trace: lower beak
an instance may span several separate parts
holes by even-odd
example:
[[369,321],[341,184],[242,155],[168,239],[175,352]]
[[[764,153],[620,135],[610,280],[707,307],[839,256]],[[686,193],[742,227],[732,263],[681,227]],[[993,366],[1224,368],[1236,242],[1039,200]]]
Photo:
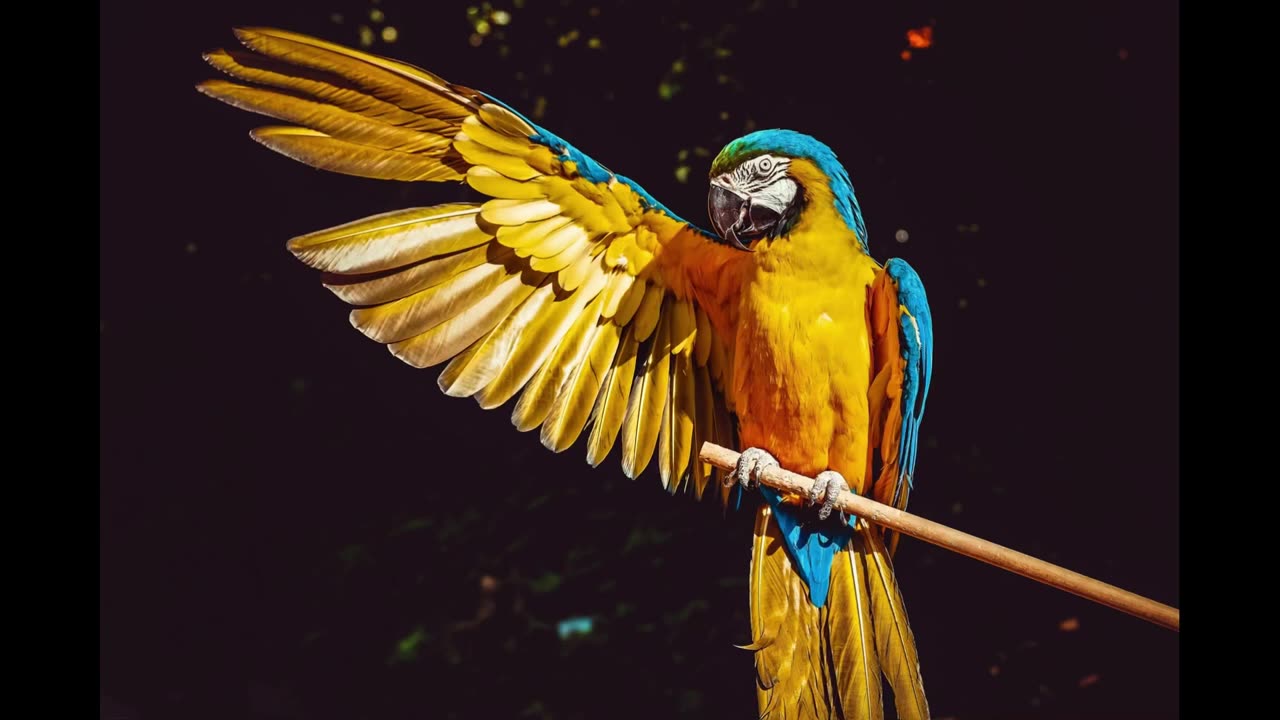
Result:
[[739,239],[739,233],[750,226],[750,203],[748,198],[718,184],[713,183],[710,187],[708,198],[708,212],[711,223],[716,232],[733,246],[741,250],[750,251],[750,248]]

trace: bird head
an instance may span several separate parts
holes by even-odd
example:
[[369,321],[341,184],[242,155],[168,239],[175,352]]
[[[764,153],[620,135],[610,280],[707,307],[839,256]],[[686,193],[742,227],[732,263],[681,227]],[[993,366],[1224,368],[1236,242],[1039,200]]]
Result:
[[720,236],[739,249],[750,250],[753,243],[763,238],[783,238],[789,234],[807,207],[833,210],[856,237],[863,252],[867,252],[866,231],[858,203],[847,173],[828,146],[810,136],[790,130],[771,129],[757,131],[732,141],[717,155],[711,167],[708,209],[711,223]]

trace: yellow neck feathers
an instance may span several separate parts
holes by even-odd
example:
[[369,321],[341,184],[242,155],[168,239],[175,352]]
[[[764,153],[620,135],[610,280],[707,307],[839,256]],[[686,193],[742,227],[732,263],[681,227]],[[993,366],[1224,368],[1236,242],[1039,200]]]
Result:
[[791,177],[801,186],[805,199],[805,207],[787,236],[762,238],[755,246],[758,266],[767,271],[775,270],[780,263],[786,265],[791,272],[809,269],[830,274],[849,264],[859,256],[864,256],[855,233],[838,213],[828,179],[814,163],[806,159],[798,158],[792,161],[789,168]]

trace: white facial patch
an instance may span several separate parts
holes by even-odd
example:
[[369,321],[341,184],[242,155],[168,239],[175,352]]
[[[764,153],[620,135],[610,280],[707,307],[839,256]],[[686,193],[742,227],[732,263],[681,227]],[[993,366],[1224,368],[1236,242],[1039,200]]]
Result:
[[783,214],[794,199],[798,190],[797,184],[787,174],[791,159],[783,156],[764,154],[744,162],[733,171],[731,179],[732,187],[743,194],[750,196],[753,204],[765,207],[779,214]]
[[773,181],[768,185],[751,193],[752,203],[766,207],[780,215],[784,214],[786,210],[794,199],[798,190],[796,182],[790,178],[785,176]]

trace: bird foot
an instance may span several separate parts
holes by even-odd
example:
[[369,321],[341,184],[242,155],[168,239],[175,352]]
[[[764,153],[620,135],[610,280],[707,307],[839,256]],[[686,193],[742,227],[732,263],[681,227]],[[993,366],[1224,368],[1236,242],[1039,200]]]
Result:
[[843,477],[839,472],[829,470],[818,474],[809,493],[808,502],[810,506],[817,505],[819,498],[823,498],[821,508],[818,514],[819,520],[825,520],[835,508],[836,501],[842,492],[850,490],[849,486]]
[[726,486],[731,486],[736,482],[745,490],[753,490],[759,486],[759,474],[767,467],[779,467],[779,462],[769,453],[758,448],[748,448],[742,451],[732,474],[726,478]]

